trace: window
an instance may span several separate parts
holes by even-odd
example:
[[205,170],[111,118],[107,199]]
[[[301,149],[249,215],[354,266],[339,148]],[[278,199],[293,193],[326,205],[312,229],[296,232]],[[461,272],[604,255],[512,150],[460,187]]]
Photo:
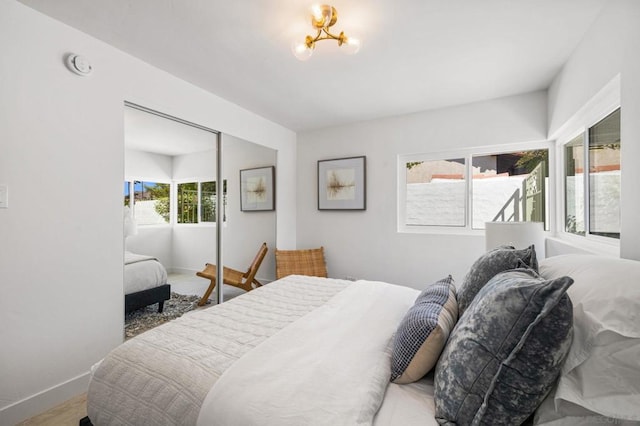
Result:
[[543,222],[548,230],[546,215],[546,201],[548,169],[548,149],[542,149],[507,153],[473,156],[472,161],[473,172],[472,189],[472,227],[476,229],[485,229],[485,222],[506,221],[524,221]]
[[564,149],[565,161],[565,174],[564,178],[565,186],[565,231],[579,235],[585,235],[584,196],[584,135],[581,134],[566,144]]
[[620,110],[619,108],[564,145],[565,203],[565,231],[577,235],[585,235],[588,228],[588,234],[618,239],[620,238],[620,173],[621,169],[620,152],[621,145],[620,130]]
[[406,172],[406,219],[405,224],[411,226],[465,226],[466,183],[465,172],[465,158],[456,159],[409,162],[405,162]]
[[[202,210],[201,222],[216,222],[216,204],[217,200],[216,183],[214,180],[209,182],[202,182],[201,187],[201,194],[200,199]],[[226,221],[227,191],[227,180],[223,180],[223,222]]]
[[177,223],[198,223],[198,184],[194,181],[189,183],[182,183],[177,185]]
[[131,199],[130,194],[130,190],[131,182],[125,180],[124,185],[124,189],[123,193],[124,197],[124,206],[129,206],[130,208]]
[[414,232],[431,227],[453,227],[467,229],[484,229],[486,221],[542,221],[548,230],[547,200],[549,144],[539,144],[541,149],[519,150],[482,153],[481,149],[470,150],[438,158],[428,155],[401,156],[399,160],[400,181],[398,226],[401,231]]
[[134,181],[134,217],[139,225],[156,224],[165,224],[170,222],[170,184],[166,183]]
[[139,181],[124,181],[124,205],[132,207],[134,216],[138,225],[167,224],[170,219],[169,213],[170,203],[170,184],[166,183]]
[[[216,181],[210,181],[208,182],[197,182],[179,183],[177,186],[177,223],[202,223],[207,222],[211,223],[216,221]],[[223,220],[226,220],[227,188],[227,182],[225,179],[223,190],[223,198],[224,202],[223,207]]]

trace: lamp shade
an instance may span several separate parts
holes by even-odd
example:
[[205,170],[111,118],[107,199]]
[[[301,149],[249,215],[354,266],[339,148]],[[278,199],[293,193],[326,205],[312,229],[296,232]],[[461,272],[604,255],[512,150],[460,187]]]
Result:
[[545,259],[545,243],[544,224],[541,222],[487,222],[485,225],[485,242],[487,251],[502,245],[508,245],[520,249],[525,248],[533,244],[535,247],[537,259]]

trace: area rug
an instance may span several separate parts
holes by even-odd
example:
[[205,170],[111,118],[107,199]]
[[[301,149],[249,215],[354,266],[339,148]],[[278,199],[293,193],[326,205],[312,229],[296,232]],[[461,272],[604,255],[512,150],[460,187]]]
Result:
[[200,298],[193,295],[183,295],[172,292],[169,300],[165,301],[164,308],[162,313],[158,313],[158,304],[154,304],[138,310],[129,313],[125,315],[125,338],[128,339],[157,326],[179,317],[185,313],[198,307],[197,304]]

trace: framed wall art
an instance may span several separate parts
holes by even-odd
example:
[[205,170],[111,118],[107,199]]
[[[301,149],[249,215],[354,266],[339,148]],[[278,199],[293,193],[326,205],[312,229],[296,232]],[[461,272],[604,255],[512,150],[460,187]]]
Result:
[[275,210],[275,167],[272,166],[257,168],[240,170],[241,211],[271,211]]
[[318,210],[366,210],[366,156],[355,157],[336,159],[318,161]]

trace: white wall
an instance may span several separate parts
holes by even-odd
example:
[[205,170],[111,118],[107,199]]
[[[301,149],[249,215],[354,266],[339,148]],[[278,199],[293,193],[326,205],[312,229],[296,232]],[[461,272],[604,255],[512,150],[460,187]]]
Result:
[[173,159],[171,156],[135,150],[125,149],[124,165],[125,169],[123,179],[132,180],[138,180],[142,179],[153,182],[156,181],[165,183],[170,181],[173,175]]
[[[88,368],[123,340],[123,221],[121,200],[124,169],[124,144],[123,101],[128,100],[248,140],[279,150],[277,169],[281,184],[295,180],[295,154],[295,134],[288,130],[165,73],[12,0],[0,0],[0,167],[0,182],[9,185],[10,208],[0,210],[0,325],[0,424],[13,424],[86,390]],[[278,235],[286,245],[295,240],[295,194],[281,189],[278,201]],[[90,77],[78,77],[64,68],[64,57],[69,51],[86,55],[95,68]],[[91,205],[90,215],[79,205]]]
[[[124,174],[123,181],[142,180],[167,183],[172,180],[173,170],[173,160],[171,156],[128,149],[125,149],[124,160]],[[125,248],[133,252],[155,256],[164,266],[171,265],[172,259],[172,229],[170,225],[153,225],[151,226],[137,226],[138,235],[129,236],[125,241]]]
[[621,156],[622,160],[621,193],[621,230],[620,257],[640,260],[640,227],[637,213],[640,209],[640,192],[637,188],[640,178],[640,168],[637,163],[640,158],[640,57],[637,50],[640,39],[640,3],[636,0],[615,0],[607,3],[594,23],[559,75],[554,80],[549,91],[549,134],[554,134],[586,103],[617,75],[621,77]]
[[[546,92],[537,92],[462,106],[302,133],[298,135],[298,248],[325,246],[330,277],[347,277],[380,280],[421,288],[449,274],[460,283],[469,266],[484,250],[484,239],[482,235],[401,234],[396,232],[397,158],[399,154],[424,153],[472,147],[545,140],[547,131]],[[317,160],[367,155],[367,210],[342,212],[317,210]]]
[[[240,212],[239,170],[276,165],[277,154],[275,150],[230,136],[225,134],[223,144],[223,174],[228,186],[227,203],[227,221],[225,225],[224,261],[227,266],[242,270],[249,266],[262,242],[266,242],[270,249],[258,273],[258,279],[270,281],[275,279],[276,211],[260,212]],[[138,226],[138,235],[127,237],[126,248],[130,251],[152,255],[158,258],[170,272],[193,273],[202,269],[205,263],[215,261],[215,226],[211,224],[179,224],[174,226],[164,225]],[[175,156],[170,156],[125,149],[125,180],[141,179],[164,182],[178,182],[216,180],[215,150]]]
[[[277,155],[275,150],[254,144],[225,134],[223,138],[223,176],[228,185],[227,202],[227,221],[224,228],[223,259],[226,265],[235,269],[244,270],[249,266],[262,242],[267,242],[269,251],[258,272],[258,279],[267,280],[275,280],[275,259],[273,255],[276,244],[276,218],[280,211],[256,212],[240,212],[239,170],[251,168],[276,165]],[[215,263],[215,226],[176,225],[173,232],[173,245],[171,269],[187,273],[201,270],[206,262]],[[188,175],[198,169],[192,162],[176,158],[174,165],[174,178],[179,179],[194,177]],[[215,163],[213,169],[213,178],[215,178]]]
[[[228,136],[223,139],[223,171],[229,187],[228,202],[228,219],[225,225],[224,242],[224,261],[227,266],[243,271],[247,269],[253,260],[263,242],[267,243],[268,251],[257,273],[257,278],[262,282],[275,280],[276,218],[280,211],[241,211],[240,170],[261,167],[276,166],[277,152]],[[293,181],[291,185],[284,186],[289,192],[293,192],[290,187],[296,185]],[[275,193],[277,203],[279,193]]]

